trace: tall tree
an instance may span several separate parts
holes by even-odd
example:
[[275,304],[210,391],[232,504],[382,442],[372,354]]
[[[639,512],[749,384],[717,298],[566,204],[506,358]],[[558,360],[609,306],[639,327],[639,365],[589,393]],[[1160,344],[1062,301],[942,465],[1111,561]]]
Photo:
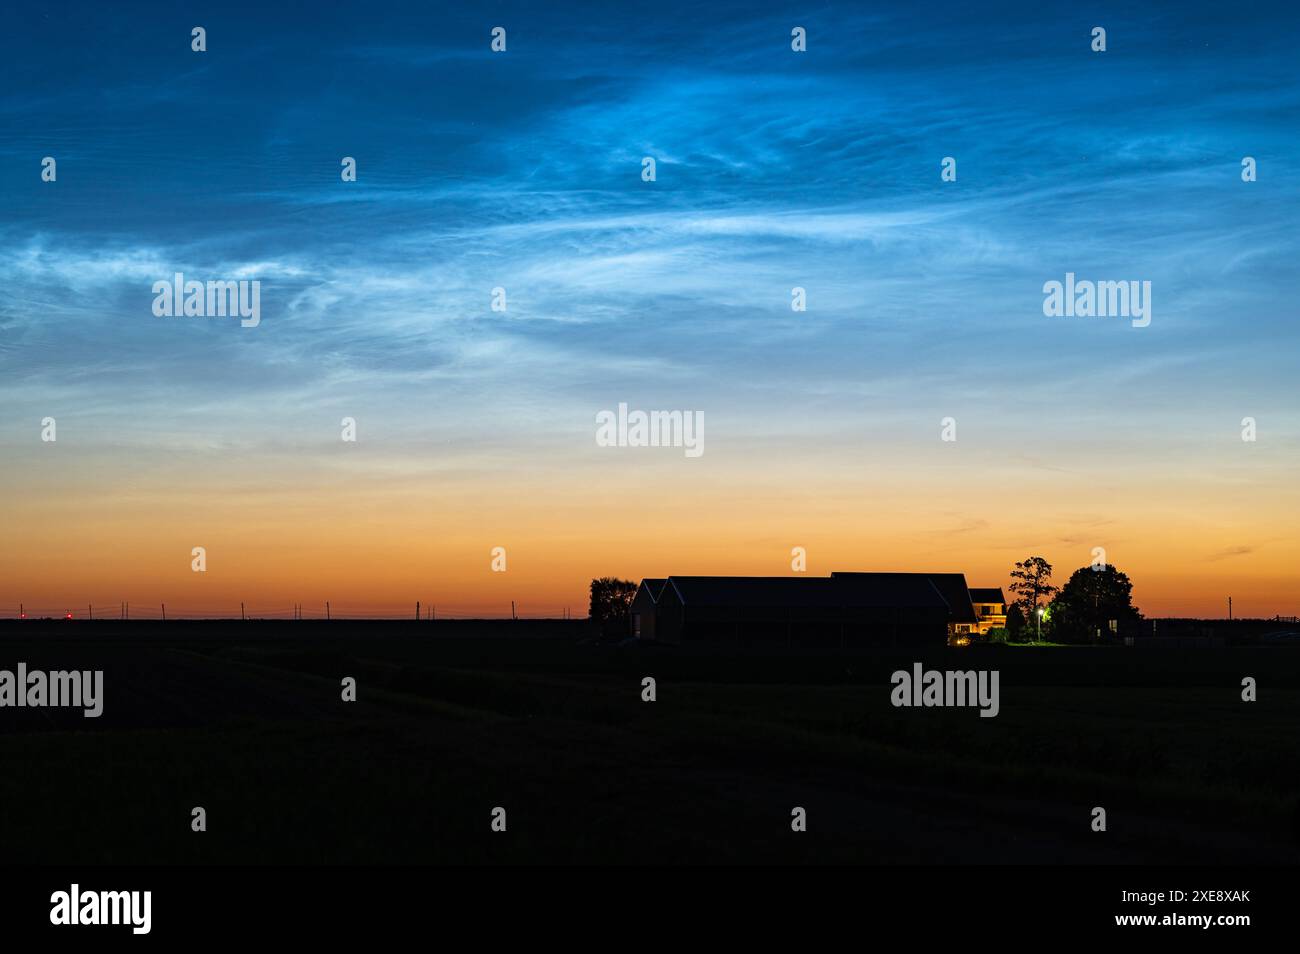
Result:
[[1049,600],[1054,593],[1058,592],[1058,588],[1050,583],[1053,567],[1042,556],[1033,556],[1016,563],[1010,575],[1013,580],[1010,590],[1019,597],[1017,601],[1024,615],[1027,630],[1035,634],[1038,630],[1037,612],[1042,601]]
[[1109,624],[1112,619],[1121,627],[1137,621],[1142,616],[1131,600],[1132,583],[1126,575],[1109,564],[1100,566],[1086,566],[1075,571],[1052,603],[1051,610],[1053,631],[1066,641],[1085,642],[1109,633]]
[[612,577],[604,577],[591,580],[589,616],[591,620],[598,624],[602,633],[610,634],[627,631],[630,605],[636,593],[637,583]]

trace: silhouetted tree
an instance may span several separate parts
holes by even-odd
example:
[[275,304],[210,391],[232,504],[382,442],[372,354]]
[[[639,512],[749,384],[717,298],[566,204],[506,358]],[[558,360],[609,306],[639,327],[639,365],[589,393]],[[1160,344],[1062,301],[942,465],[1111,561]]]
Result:
[[603,634],[627,633],[629,609],[636,592],[637,583],[612,577],[604,577],[591,580],[589,616],[599,627]]
[[1140,619],[1142,614],[1132,605],[1131,594],[1132,584],[1126,574],[1107,564],[1100,566],[1086,566],[1075,571],[1051,604],[1052,630],[1061,641],[1084,642],[1097,638],[1098,630],[1104,636],[1109,634],[1109,622],[1114,619],[1121,628]]
[[1058,591],[1057,587],[1051,584],[1052,566],[1042,556],[1033,556],[1016,563],[1010,575],[1014,581],[1010,587],[1011,591],[1019,597],[1018,602],[1023,612],[1025,625],[1031,635],[1035,633],[1038,624],[1035,618],[1041,601],[1047,600]]

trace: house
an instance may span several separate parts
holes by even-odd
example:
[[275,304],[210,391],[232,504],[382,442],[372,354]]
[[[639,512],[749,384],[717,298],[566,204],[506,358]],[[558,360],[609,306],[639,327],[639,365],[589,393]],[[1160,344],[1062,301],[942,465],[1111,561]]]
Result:
[[652,640],[656,638],[656,621],[658,601],[667,579],[646,578],[641,581],[629,607],[632,635],[637,638]]
[[[950,603],[930,575],[901,573],[836,573],[828,577],[729,577],[671,576],[663,580],[643,580],[633,601],[633,632],[667,643],[724,642],[745,644],[835,648],[870,646],[944,646],[955,614]],[[968,603],[953,598],[963,623],[976,621]],[[967,593],[963,576],[956,573],[963,598]]]
[[990,629],[1006,627],[1007,607],[1001,588],[971,588],[969,592],[970,601],[978,619],[977,632],[982,635],[987,635]]

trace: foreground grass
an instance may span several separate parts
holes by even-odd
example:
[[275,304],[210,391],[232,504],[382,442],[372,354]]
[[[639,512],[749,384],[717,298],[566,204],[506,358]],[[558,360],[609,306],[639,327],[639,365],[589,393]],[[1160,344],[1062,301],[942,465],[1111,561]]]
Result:
[[[400,643],[328,647],[220,645],[135,651],[131,670],[148,674],[175,667],[147,708],[116,727],[0,734],[0,851],[8,861],[112,862],[887,861],[1285,861],[1293,858],[1300,693],[1281,656],[1132,658],[1084,649],[1079,668],[1061,668],[1071,652],[950,657],[1003,667],[1001,714],[982,720],[975,709],[895,709],[888,702],[889,659],[647,659],[564,649],[499,652],[493,667],[476,647]],[[1240,662],[1261,673],[1267,689],[1253,705],[1239,701]],[[499,804],[510,811],[508,837],[489,832],[489,810]],[[795,804],[809,811],[809,833],[792,839],[788,819]],[[1092,805],[1106,806],[1111,826],[1103,837],[1087,828]],[[359,702],[349,705],[338,700],[340,674],[358,679]],[[190,808],[207,808],[209,832],[190,832]],[[641,702],[641,678],[658,678],[657,702]]]

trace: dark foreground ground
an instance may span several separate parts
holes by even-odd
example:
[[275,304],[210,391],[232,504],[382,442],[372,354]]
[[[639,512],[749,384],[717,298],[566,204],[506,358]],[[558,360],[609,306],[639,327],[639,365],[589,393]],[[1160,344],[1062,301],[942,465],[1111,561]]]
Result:
[[[1300,650],[1279,647],[1192,651],[988,647],[899,655],[775,655],[633,650],[583,644],[581,624],[259,623],[0,623],[0,669],[104,669],[106,711],[97,721],[69,711],[0,708],[0,863],[282,863],[717,862],[1294,864],[1300,852]],[[982,720],[975,709],[897,709],[890,705],[889,674],[918,660],[932,668],[999,669],[1002,713]],[[1241,678],[1259,681],[1259,702],[1241,702]],[[357,678],[359,701],[341,701],[340,679]],[[658,701],[641,702],[641,678],[657,678]],[[207,809],[208,831],[191,832],[192,807]],[[807,809],[808,832],[789,829],[794,806]],[[1107,832],[1090,830],[1092,807],[1107,809]],[[507,809],[508,832],[489,830],[496,805]]]

